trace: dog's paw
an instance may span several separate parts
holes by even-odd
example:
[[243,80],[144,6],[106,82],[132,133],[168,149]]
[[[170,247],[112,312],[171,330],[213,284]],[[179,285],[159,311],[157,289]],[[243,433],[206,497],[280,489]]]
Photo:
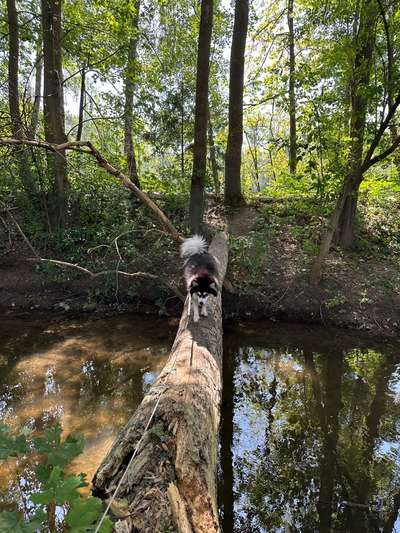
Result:
[[194,315],[193,319],[196,324],[199,320],[199,316],[198,315]]

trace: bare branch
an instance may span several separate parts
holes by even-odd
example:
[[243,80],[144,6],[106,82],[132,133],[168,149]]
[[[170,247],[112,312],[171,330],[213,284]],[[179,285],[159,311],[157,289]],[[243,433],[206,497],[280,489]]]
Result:
[[88,275],[93,279],[98,277],[107,275],[111,274],[115,274],[122,275],[128,277],[144,277],[152,279],[159,279],[159,276],[150,273],[142,272],[133,272],[133,273],[117,270],[106,270],[98,272],[94,272],[78,264],[51,259],[39,257],[29,258],[28,261],[41,262],[45,262],[57,265],[58,266],[70,268],[78,270]]
[[90,141],[70,141],[60,144],[56,144],[40,141],[24,139],[0,138],[0,146],[4,146],[9,145],[14,146],[21,145],[42,148],[55,153],[59,153],[67,150],[71,150],[87,154],[93,156],[97,161],[99,166],[115,177],[118,178],[124,187],[130,190],[149,208],[162,224],[170,236],[175,240],[179,242],[183,240],[179,233],[164,213],[149,197],[149,196],[140,189],[125,175],[118,169],[109,163],[94,146]]

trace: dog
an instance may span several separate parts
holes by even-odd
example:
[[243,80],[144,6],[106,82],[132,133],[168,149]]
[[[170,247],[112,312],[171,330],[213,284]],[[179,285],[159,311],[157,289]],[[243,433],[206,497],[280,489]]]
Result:
[[181,256],[184,261],[184,275],[187,293],[189,294],[189,307],[188,314],[190,318],[191,304],[193,301],[193,318],[196,324],[199,320],[199,309],[202,316],[207,317],[207,301],[210,295],[217,297],[219,288],[218,283],[219,277],[217,261],[215,257],[207,252],[208,248],[206,241],[201,235],[193,235],[192,237],[185,239],[181,246]]

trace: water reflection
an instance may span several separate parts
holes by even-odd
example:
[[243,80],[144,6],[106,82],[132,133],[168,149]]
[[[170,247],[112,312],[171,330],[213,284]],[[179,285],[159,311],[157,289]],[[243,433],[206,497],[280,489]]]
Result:
[[397,519],[400,503],[400,449],[399,442],[400,414],[400,360],[398,347],[385,344],[379,345],[334,331],[275,327],[263,334],[227,337],[225,352],[223,414],[221,432],[221,502],[224,533],[236,531],[253,533],[290,531],[313,532],[390,532],[400,525]]
[[[83,432],[86,442],[84,453],[71,465],[71,471],[87,473],[89,480],[110,447],[119,428],[125,424],[143,397],[144,389],[150,385],[164,365],[168,355],[174,333],[164,321],[139,320],[135,317],[120,317],[106,320],[70,322],[56,325],[44,322],[31,324],[26,322],[2,321],[0,327],[0,422],[18,427],[25,425],[36,431],[41,430],[59,420],[66,434],[75,431]],[[34,490],[35,478],[32,468],[20,459],[7,461],[0,465],[0,509],[13,507],[12,502],[18,501],[19,507],[29,511],[29,504],[25,495]]]
[[[333,330],[290,326],[246,325],[225,333],[224,380],[221,437],[221,514],[224,533],[239,531],[245,533],[293,531],[306,532],[391,532],[396,522],[400,503],[400,370],[398,345],[381,344]],[[38,431],[60,420],[66,433],[78,430],[86,435],[85,453],[70,468],[75,472],[85,471],[90,478],[111,445],[117,431],[126,422],[165,363],[175,332],[163,321],[142,321],[133,316],[106,320],[70,322],[58,324],[2,321],[0,325],[0,421],[17,426],[26,425]],[[19,459],[0,464],[0,509],[12,509],[16,504],[28,515],[32,507],[27,495],[38,489],[32,466]]]

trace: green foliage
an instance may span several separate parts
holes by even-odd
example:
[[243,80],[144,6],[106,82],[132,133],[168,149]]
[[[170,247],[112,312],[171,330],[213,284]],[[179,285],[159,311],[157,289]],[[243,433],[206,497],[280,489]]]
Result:
[[[83,436],[76,434],[68,435],[64,441],[61,437],[62,431],[59,423],[45,430],[43,436],[35,437],[27,441],[28,432],[24,429],[15,435],[11,432],[10,428],[4,425],[0,427],[0,441],[1,459],[29,455],[37,462],[35,473],[40,489],[29,496],[30,500],[35,506],[34,515],[24,516],[19,511],[8,511],[0,512],[0,533],[7,533],[11,531],[21,533],[33,533],[38,531],[47,530],[46,523],[53,524],[56,529],[51,526],[51,531],[70,531],[74,533],[88,533],[94,530],[102,514],[102,501],[94,497],[84,498],[78,490],[88,485],[85,480],[85,474],[73,475],[67,475],[63,469],[76,457],[83,451],[84,443]],[[110,533],[112,529],[112,521],[107,517],[102,524],[101,533]],[[57,507],[64,510],[64,518],[60,520],[56,511]]]

